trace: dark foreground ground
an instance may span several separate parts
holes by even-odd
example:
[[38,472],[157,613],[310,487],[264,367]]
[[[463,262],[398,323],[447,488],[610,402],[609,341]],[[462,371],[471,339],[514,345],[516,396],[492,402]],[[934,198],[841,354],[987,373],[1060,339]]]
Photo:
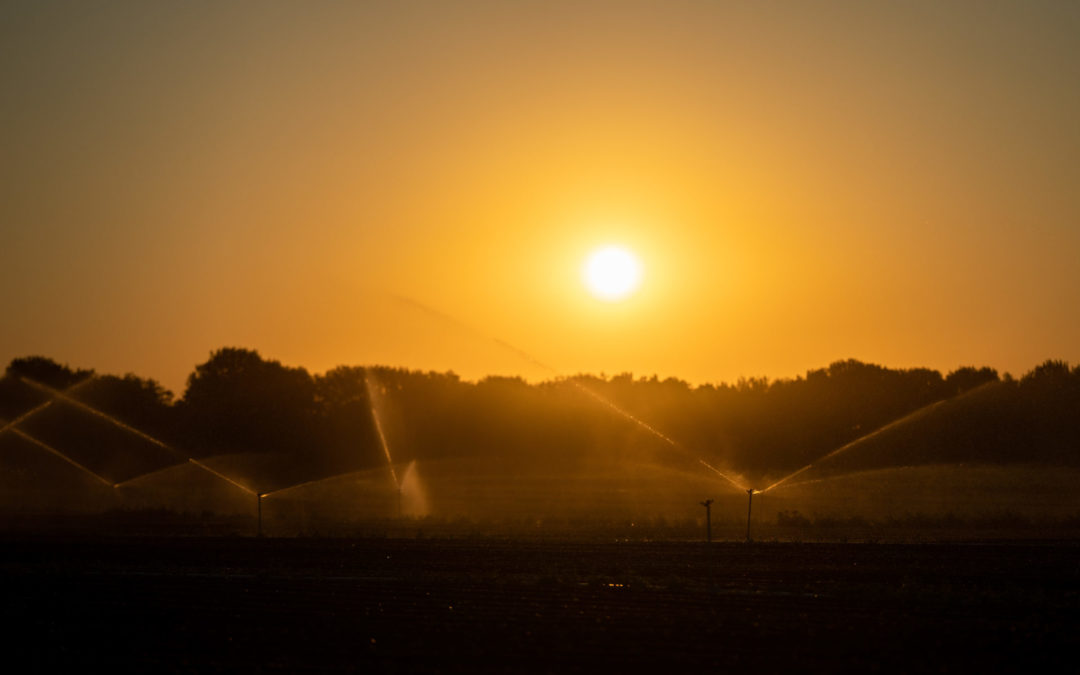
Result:
[[499,671],[566,672],[878,671],[891,672],[1076,672],[1080,662],[1080,546],[1075,542],[967,544],[834,544],[568,543],[479,540],[359,540],[212,538],[39,538],[11,535],[0,539],[0,589],[7,663],[25,666],[7,672],[103,667],[115,672],[298,671],[456,672]]

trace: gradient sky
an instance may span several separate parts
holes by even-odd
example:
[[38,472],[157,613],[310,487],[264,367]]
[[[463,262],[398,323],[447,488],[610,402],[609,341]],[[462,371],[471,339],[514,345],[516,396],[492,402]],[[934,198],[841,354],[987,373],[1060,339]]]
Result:
[[[494,340],[502,340],[561,372],[624,372],[715,383],[747,376],[790,377],[848,356],[895,367],[987,365],[1019,375],[1047,358],[1080,359],[1080,2],[544,2],[193,2],[7,2],[0,5],[0,327],[0,361],[34,353],[105,372],[137,372],[180,392],[187,373],[216,347],[236,345],[318,372],[339,364],[379,364],[453,371],[471,379],[490,374],[552,375]],[[580,267],[589,250],[613,242],[637,250],[646,274],[639,294],[621,304],[596,301],[580,285]]]

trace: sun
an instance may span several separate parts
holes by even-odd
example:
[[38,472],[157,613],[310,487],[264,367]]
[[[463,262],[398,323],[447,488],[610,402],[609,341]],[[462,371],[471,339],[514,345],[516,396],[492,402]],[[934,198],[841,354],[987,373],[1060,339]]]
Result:
[[640,285],[642,276],[642,267],[636,256],[627,249],[617,246],[606,246],[592,252],[586,260],[583,269],[583,280],[587,289],[595,298],[610,302],[625,299],[634,293]]

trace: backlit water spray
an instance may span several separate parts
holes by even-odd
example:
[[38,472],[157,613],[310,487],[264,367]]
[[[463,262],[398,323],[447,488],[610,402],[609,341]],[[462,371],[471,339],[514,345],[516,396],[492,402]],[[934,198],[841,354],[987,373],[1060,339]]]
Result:
[[699,463],[718,475],[733,486],[741,490],[748,490],[747,486],[738,481],[731,476],[721,471],[704,460],[699,458],[698,461]]
[[[386,459],[390,474],[397,492],[398,504],[398,516],[402,515],[402,484],[397,475],[390,450],[381,421],[381,417],[378,411],[376,392],[378,385],[374,382],[369,370],[365,368],[364,375],[364,382],[369,401],[371,415],[383,453]],[[382,389],[378,389],[379,394]]]
[[[619,406],[609,399],[573,378],[565,380],[588,396],[662,441],[672,448],[692,457],[737,489],[746,490],[746,486],[729,475],[720,471],[701,458],[691,453],[679,443],[633,414]],[[479,338],[492,341],[526,361],[558,378],[559,371],[525,351],[503,340],[486,335],[444,313],[409,298],[394,296],[397,300],[446,322],[450,323]]]
[[[262,502],[265,498],[278,493],[325,480],[308,481],[269,492],[261,492],[245,484],[197,459],[185,455],[168,444],[140,430],[69,395],[77,388],[93,380],[88,378],[64,391],[59,391],[40,383],[24,378],[18,378],[25,384],[49,395],[50,399],[12,420],[0,426],[0,433],[10,431],[86,473],[104,484],[114,488],[118,488],[174,467],[168,467],[115,483],[99,475],[59,450],[30,436],[15,426],[51,406],[57,400],[62,400],[164,450],[182,462],[190,464],[238,489],[256,499],[257,533],[262,535]],[[400,481],[395,469],[377,408],[376,385],[365,372],[365,384],[371,404],[372,417],[398,497],[398,510],[400,515],[403,490],[410,492],[410,500],[418,502],[411,510],[420,513],[426,513],[426,504],[420,490],[414,462],[410,464],[405,476]]]
[[884,425],[875,430],[837,448],[818,459],[787,475],[760,491],[767,492],[781,486],[817,465],[829,459],[846,452],[889,430],[918,418],[946,402],[942,399],[914,411],[898,419]]
[[8,426],[5,429],[51,454],[91,476],[108,487],[117,487],[114,483],[100,475],[63,453],[49,445],[25,433],[17,428]]
[[[709,469],[737,489],[746,490],[745,486],[732,477],[716,468],[701,458],[693,455],[679,443],[640,418],[619,406],[606,397],[581,383],[575,379],[566,380],[588,396],[611,410],[625,419],[635,424],[679,452],[689,455],[695,459],[703,466]],[[525,356],[533,362],[546,368],[556,376],[558,372],[527,355],[519,349],[511,347],[501,340],[495,340],[500,344],[511,348],[517,353]]]
[[[110,487],[117,487],[112,482],[88,468],[71,457],[50,445],[39,440],[17,428],[19,424],[33,416],[49,408],[55,400],[55,395],[48,400],[34,407],[1,426],[0,433],[10,432],[91,476],[95,479]],[[63,393],[71,393],[88,382],[93,378],[87,378],[67,388]],[[34,386],[29,381],[19,378],[29,386]]]
[[[685,454],[691,454],[679,443],[640,418],[619,406],[609,399],[575,379],[569,379],[568,381],[579,390],[625,419],[635,424],[671,447]],[[519,349],[501,340],[495,339],[497,343],[511,350],[520,356],[556,375],[559,373],[553,368],[541,362]],[[713,466],[700,457],[694,457],[701,464],[722,478],[734,487],[741,490],[745,490],[746,486]]]
[[[0,426],[0,434],[11,429],[12,429],[31,417],[49,408],[54,402],[55,396],[52,398],[34,407],[8,422]],[[64,390],[63,394],[70,394],[92,380],[94,378],[87,378],[79,382]],[[19,379],[29,386],[34,386],[23,378]]]
[[406,512],[411,516],[423,516],[428,514],[428,507],[425,493],[419,479],[416,461],[414,460],[409,462],[401,478],[400,494],[405,498],[406,506]]
[[[70,396],[65,392],[58,391],[46,385],[20,377],[21,382],[50,395],[54,400],[59,399],[104,420],[161,448],[180,460],[185,461],[251,495],[257,498],[258,533],[262,533],[261,512],[261,502],[262,496],[259,492],[194,458],[186,456],[171,446],[154,437]],[[130,481],[124,481],[120,483],[111,483],[65,456],[55,449],[49,448],[37,441],[33,441],[45,449],[65,458],[68,462],[85,470],[114,487],[119,487]]]
[[313,479],[279,488],[262,494],[263,499],[281,495],[281,494],[325,483],[330,480],[341,478],[354,474],[358,475],[364,472],[359,470],[340,473]]

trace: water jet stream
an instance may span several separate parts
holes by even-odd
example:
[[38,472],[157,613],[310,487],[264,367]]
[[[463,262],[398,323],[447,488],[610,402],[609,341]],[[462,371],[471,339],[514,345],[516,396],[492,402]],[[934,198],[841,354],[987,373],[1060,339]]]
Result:
[[698,461],[704,468],[711,471],[722,478],[733,486],[743,490],[747,489],[746,486],[725,473],[704,460],[699,458]]
[[[208,466],[199,460],[189,457],[167,444],[137,429],[70,396],[65,392],[58,391],[46,385],[21,377],[19,379],[24,383],[48,394],[55,399],[60,399],[104,420],[161,448],[181,460],[188,462],[201,469],[227,482],[251,495],[258,495],[257,491],[245,486],[228,476]],[[115,487],[130,481],[130,479],[121,483],[111,484]]]
[[[916,468],[920,465],[900,465],[871,469],[858,470],[848,473],[843,473],[785,483],[783,487],[789,489],[837,481],[842,479],[856,477],[877,472],[907,470]],[[924,465],[927,466],[937,466],[935,465]]]
[[[55,402],[52,398],[27,411],[0,427],[0,433],[10,430],[32,416],[47,409]],[[89,377],[64,390],[64,394],[71,393],[93,379]],[[28,384],[21,376],[19,379]]]
[[364,470],[359,470],[355,471],[348,471],[310,480],[295,484],[283,487],[267,492],[261,494],[262,499],[269,498],[282,493],[321,483],[336,478],[341,478],[348,475],[364,473]]
[[7,429],[18,436],[86,473],[110,488],[115,488],[116,484],[91,470],[60,451],[45,443],[36,439],[17,428],[12,427]]
[[722,472],[704,460],[699,458],[699,463],[726,480],[732,485],[740,490],[744,491],[748,489],[747,487],[733,478]]
[[260,496],[257,490],[253,489],[242,484],[224,474],[193,458],[187,458],[187,462],[227,482],[248,494],[255,496]]
[[0,427],[0,434],[10,430],[16,430],[15,427],[30,417],[49,408],[53,403],[52,399],[33,408]]
[[596,392],[577,381],[570,379],[570,383],[589,396],[663,441],[673,448],[696,459],[702,465],[714,472],[734,487],[744,491],[746,487],[726,474],[717,469],[700,457],[694,455],[679,443],[661,432],[636,416],[620,407],[602,395]]
[[[602,395],[574,379],[568,378],[568,382],[587,395],[676,449],[696,459],[704,466],[710,469],[740,491],[744,491],[747,488],[710,465],[701,458],[689,451],[680,444],[655,428]],[[533,365],[550,373],[559,378],[559,371],[525,351],[503,340],[482,333],[444,313],[429,307],[412,299],[395,295],[394,298],[406,304],[454,325],[480,338],[488,339]]]
[[623,409],[605,397],[589,388],[574,380],[569,380],[573,385],[586,394],[614,411],[628,420],[636,424],[664,442],[673,447],[681,449],[681,446],[674,440],[631,413]]
[[920,416],[945,403],[947,400],[939,400],[916,410],[898,419],[888,423],[866,434],[835,449],[818,459],[791,473],[765,488],[760,492],[767,492],[781,486],[791,479],[805,472],[818,464],[847,451],[867,440]]
[[181,458],[182,454],[175,450],[165,443],[137,429],[70,396],[65,392],[58,391],[40,383],[35,382],[23,377],[19,377],[22,382],[52,396],[56,399],[60,399],[77,407],[91,414],[106,420],[112,424],[172,453]]
[[215,476],[248,494],[252,496],[258,496],[259,493],[255,490],[242,484],[226,475],[193,458],[188,458],[180,464],[174,464],[146,473],[140,474],[114,484],[113,487],[122,488],[133,482],[145,479],[165,471],[171,470],[183,464],[191,464],[202,470]]
[[[405,477],[399,477],[395,468],[387,439],[381,421],[376,400],[375,393],[378,387],[369,371],[365,368],[364,377],[364,385],[368,396],[371,415],[387,464],[394,486],[398,494],[399,503],[398,507],[400,513]],[[268,498],[289,491],[320,483],[352,474],[359,474],[365,472],[362,470],[338,473],[283,487],[261,494],[259,498]]]
[[388,463],[388,467],[396,489],[400,492],[401,485],[395,469],[387,440],[381,424],[380,416],[377,411],[373,394],[374,388],[371,382],[368,370],[365,368],[364,377],[365,388],[367,392],[372,416],[382,449]]

